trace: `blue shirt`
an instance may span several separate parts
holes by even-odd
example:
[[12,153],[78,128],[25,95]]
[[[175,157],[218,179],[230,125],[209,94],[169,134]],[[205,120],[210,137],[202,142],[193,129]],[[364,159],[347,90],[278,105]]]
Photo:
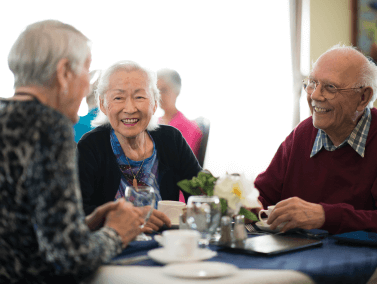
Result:
[[96,117],[98,110],[98,108],[94,108],[90,110],[86,116],[80,117],[79,121],[74,125],[74,138],[76,143],[78,143],[78,142],[85,133],[89,132],[89,131],[94,128],[91,125],[91,121]]

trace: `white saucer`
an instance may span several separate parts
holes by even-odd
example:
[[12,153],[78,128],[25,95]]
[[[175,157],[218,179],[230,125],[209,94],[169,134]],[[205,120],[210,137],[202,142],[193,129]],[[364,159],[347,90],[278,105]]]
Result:
[[211,278],[216,278],[228,276],[234,274],[238,271],[237,267],[231,264],[224,263],[218,262],[201,262],[199,263],[172,264],[163,267],[163,272],[168,275],[177,277],[186,278],[206,279]]
[[281,231],[279,230],[282,229],[285,224],[285,223],[280,224],[275,230],[271,230],[270,227],[270,225],[263,223],[265,222],[259,221],[256,223],[255,223],[260,230],[261,228],[261,230],[273,233],[277,233]]
[[158,248],[149,251],[148,256],[155,261],[164,264],[182,262],[194,262],[203,260],[211,258],[217,255],[217,252],[207,249],[197,249],[193,256],[187,257],[177,257],[171,256],[167,254],[165,249],[163,248]]
[[163,239],[164,238],[160,235],[155,235],[154,238],[155,242],[156,240],[160,246],[164,246]]

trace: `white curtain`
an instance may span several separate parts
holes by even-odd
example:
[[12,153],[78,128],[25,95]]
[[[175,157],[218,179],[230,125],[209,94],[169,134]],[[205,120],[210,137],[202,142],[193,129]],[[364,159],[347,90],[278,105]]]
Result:
[[301,42],[302,20],[302,0],[289,0],[290,8],[290,23],[291,45],[292,62],[293,84],[293,116],[292,127],[294,128],[300,121],[300,99],[302,91],[302,81],[304,78],[301,72]]

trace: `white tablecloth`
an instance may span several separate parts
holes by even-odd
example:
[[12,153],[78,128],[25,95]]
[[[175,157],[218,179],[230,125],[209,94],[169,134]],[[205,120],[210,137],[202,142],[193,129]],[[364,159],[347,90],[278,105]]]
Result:
[[187,284],[213,284],[226,284],[233,283],[237,284],[262,283],[276,283],[283,284],[287,283],[308,284],[315,284],[315,282],[309,277],[301,272],[289,270],[269,270],[247,269],[241,269],[236,274],[226,277],[210,279],[205,279],[201,280],[197,279],[186,279],[165,275],[162,267],[130,266],[101,266],[92,279],[91,284],[113,284],[117,283],[138,284],[178,284],[182,283]]

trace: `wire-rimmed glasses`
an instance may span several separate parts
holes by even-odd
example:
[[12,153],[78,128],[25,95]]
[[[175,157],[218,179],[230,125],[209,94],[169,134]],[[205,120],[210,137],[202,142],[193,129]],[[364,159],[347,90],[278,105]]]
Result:
[[329,100],[333,100],[338,92],[338,91],[347,90],[359,90],[365,87],[362,87],[364,86],[349,88],[338,88],[334,85],[333,84],[329,84],[321,83],[310,78],[307,78],[302,81],[304,90],[310,95],[314,92],[319,84],[323,85],[322,86],[322,96]]

